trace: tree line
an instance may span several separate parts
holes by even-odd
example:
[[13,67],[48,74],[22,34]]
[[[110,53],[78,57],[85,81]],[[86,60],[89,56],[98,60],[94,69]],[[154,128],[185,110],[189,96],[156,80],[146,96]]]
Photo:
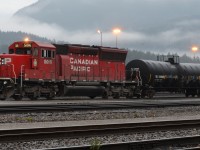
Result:
[[[23,32],[19,31],[20,32],[8,32],[0,31],[0,53],[7,53],[8,49],[8,46],[15,41],[19,41],[24,39],[25,37],[29,37],[31,40],[36,41],[46,42],[55,43],[68,43],[63,41],[50,40],[44,37],[41,37],[36,35]],[[128,62],[134,59],[144,59],[153,60],[157,60],[157,58],[158,54],[151,52],[146,52],[135,50],[130,50],[129,48],[127,57],[126,62]],[[200,63],[200,59],[198,56],[194,57],[190,57],[185,54],[181,56],[180,57],[180,62],[189,63]],[[168,55],[175,55],[177,56],[179,54],[172,54],[168,53]]]

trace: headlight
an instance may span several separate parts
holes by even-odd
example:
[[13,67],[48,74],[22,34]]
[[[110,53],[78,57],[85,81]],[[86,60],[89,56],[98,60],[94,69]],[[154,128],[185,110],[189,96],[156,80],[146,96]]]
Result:
[[7,84],[7,81],[4,81],[3,83],[4,85]]

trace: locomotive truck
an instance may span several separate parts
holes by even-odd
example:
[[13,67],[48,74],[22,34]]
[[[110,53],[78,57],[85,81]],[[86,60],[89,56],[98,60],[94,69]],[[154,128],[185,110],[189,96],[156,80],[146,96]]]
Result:
[[19,41],[9,45],[8,54],[0,54],[0,99],[4,100],[8,98],[13,98],[16,100],[21,100],[24,96],[33,100],[42,97],[49,99],[60,96],[87,96],[94,99],[97,96],[101,96],[104,98],[111,96],[114,98],[124,97],[131,98],[135,96],[140,98],[141,94],[141,82],[139,79],[139,70],[132,69],[127,72],[135,79],[126,80],[125,62],[127,51],[122,49],[98,46],[93,46],[74,44],[54,44],[31,41]]

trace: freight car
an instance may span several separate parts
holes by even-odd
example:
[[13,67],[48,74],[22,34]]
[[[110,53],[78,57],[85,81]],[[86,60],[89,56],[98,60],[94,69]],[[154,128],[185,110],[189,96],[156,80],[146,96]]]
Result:
[[[179,57],[177,56],[161,56],[163,57],[158,57],[158,61],[146,60],[140,60],[142,59],[134,60],[130,61],[126,66],[126,69],[130,71],[133,68],[138,68],[140,71],[142,83],[143,85],[141,89],[142,92],[141,95],[143,97],[147,96],[151,98],[154,94],[156,92],[166,91],[171,92],[184,93],[186,97],[190,96],[194,97],[195,95],[200,96],[200,64],[188,63],[179,63]],[[127,79],[131,79],[131,78],[130,74],[127,74]]]
[[[14,98],[15,100],[19,100],[26,96],[31,99],[35,99],[42,97],[50,99],[56,96],[89,96],[91,99],[97,96],[101,96],[104,98],[111,96],[114,98],[118,98],[121,96],[131,98],[135,96],[140,98],[141,94],[140,84],[139,80],[125,80],[125,62],[127,51],[122,49],[97,46],[93,46],[72,44],[51,44],[32,41],[18,41],[20,42],[15,42],[9,46],[8,54],[0,54],[0,99],[4,100],[8,98]],[[132,70],[128,73],[137,75],[139,74],[139,70]]]

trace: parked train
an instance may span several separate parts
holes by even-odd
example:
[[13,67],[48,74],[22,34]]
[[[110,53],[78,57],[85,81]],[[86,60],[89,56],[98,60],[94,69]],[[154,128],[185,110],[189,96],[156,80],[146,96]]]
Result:
[[[141,96],[144,97],[146,96],[153,97],[153,92],[149,92],[150,89],[153,89],[153,91],[158,92],[164,91],[180,93],[184,93],[186,97],[190,96],[194,97],[195,95],[200,96],[200,64],[190,63],[179,63],[179,57],[177,56],[161,56],[160,58],[159,56],[157,61],[147,60],[133,60],[129,62],[126,66],[126,69],[129,70],[132,68],[139,68],[140,70],[141,77],[142,83],[142,90]],[[128,73],[127,75],[127,79],[130,79],[131,77]]]
[[0,99],[4,100],[8,98],[13,98],[16,100],[21,100],[24,96],[33,100],[41,97],[49,99],[61,96],[86,96],[93,98],[100,96],[103,98],[113,97],[114,98],[124,97],[129,98],[138,97],[136,98],[145,97],[152,98],[156,92],[160,91],[179,92],[185,93],[186,96],[191,96],[200,95],[200,86],[199,82],[200,76],[200,64],[193,64],[179,63],[178,57],[174,57],[161,61],[139,60],[132,60],[126,66],[125,63],[126,56],[128,51],[123,49],[98,46],[93,46],[73,44],[54,44],[31,41],[19,41],[9,45],[8,54],[0,54]]
[[0,54],[0,99],[4,100],[11,97],[17,100],[27,97],[31,99],[36,99],[40,97],[44,97],[50,99],[56,96],[89,96],[91,99],[97,96],[101,96],[104,98],[111,96],[114,98],[118,98],[121,96],[130,98],[135,96],[140,97],[141,96],[140,88],[137,81],[125,80],[125,62],[127,51],[122,49],[96,46],[69,44],[53,44],[30,41],[18,41],[20,42],[15,42],[9,46],[8,54]]

